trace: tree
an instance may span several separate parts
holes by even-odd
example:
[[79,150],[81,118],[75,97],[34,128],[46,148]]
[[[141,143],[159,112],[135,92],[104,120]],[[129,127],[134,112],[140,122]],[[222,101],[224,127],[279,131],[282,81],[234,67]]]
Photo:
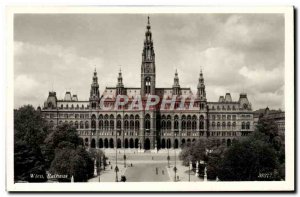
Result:
[[262,174],[270,174],[274,175],[275,170],[278,166],[278,162],[277,160],[275,151],[272,146],[265,141],[265,136],[260,133],[256,132],[255,134],[246,139],[235,142],[225,153],[219,167],[218,176],[222,181],[249,181],[260,180],[259,176]]
[[47,149],[46,150],[47,160],[50,164],[50,169],[49,171],[53,174],[58,174],[67,175],[69,178],[62,178],[58,181],[69,181],[73,175],[75,182],[82,182],[87,181],[87,179],[93,176],[94,167],[94,163],[92,158],[95,157],[94,153],[88,153],[82,145],[79,137],[75,128],[67,124],[63,124],[56,127],[48,136],[45,141]]
[[216,150],[218,146],[215,144],[209,139],[208,139],[204,141],[200,140],[197,140],[190,144],[192,145],[188,146],[185,146],[182,150],[179,156],[179,158],[183,161],[183,165],[188,166],[190,161],[194,163],[197,161],[204,160],[202,161],[207,161],[207,152],[210,151]]
[[81,138],[78,136],[76,128],[71,126],[67,124],[61,124],[63,125],[58,125],[47,137],[45,140],[45,144],[46,144],[43,150],[44,152],[47,168],[49,168],[55,156],[55,149],[59,148],[60,149],[64,148],[64,146],[70,146],[74,149],[75,149],[79,146],[83,146],[81,144]]
[[83,147],[78,147],[75,149],[69,146],[62,149],[57,150],[55,154],[55,157],[51,164],[50,171],[50,173],[55,174],[67,175],[68,178],[59,178],[58,180],[61,182],[70,182],[71,177],[73,176],[75,182],[84,182],[88,180],[88,178],[92,177],[93,175],[94,166],[93,161]]
[[264,140],[272,146],[275,151],[276,156],[280,166],[277,170],[279,174],[277,178],[280,179],[285,179],[285,170],[285,137],[280,135],[278,131],[278,127],[274,120],[262,114],[261,113],[256,130],[260,133],[264,134],[265,135],[265,139]]
[[39,147],[37,147],[30,145],[24,141],[19,140],[14,143],[14,179],[16,182],[20,181],[37,182],[43,182],[47,181],[47,179],[44,159]]
[[48,129],[47,125],[43,119],[42,120],[41,114],[40,112],[35,110],[32,105],[26,105],[14,111],[14,140],[16,141],[20,141],[18,140],[24,141],[28,144],[33,145],[40,145],[44,144],[44,141],[49,132]]
[[215,180],[218,175],[219,168],[220,162],[224,156],[224,154],[227,149],[226,145],[221,145],[217,147],[210,152],[207,157],[207,178],[209,179],[213,179]]
[[278,127],[274,120],[266,117],[263,116],[265,115],[260,115],[260,117],[257,126],[257,130],[262,133],[268,136],[268,141],[271,142],[272,142],[275,137],[278,136]]
[[41,149],[44,145],[43,141],[48,133],[48,129],[47,126],[43,120],[39,111],[37,111],[30,105],[26,105],[14,111],[14,177],[15,181],[43,182],[47,180],[46,175],[45,161],[42,153]]

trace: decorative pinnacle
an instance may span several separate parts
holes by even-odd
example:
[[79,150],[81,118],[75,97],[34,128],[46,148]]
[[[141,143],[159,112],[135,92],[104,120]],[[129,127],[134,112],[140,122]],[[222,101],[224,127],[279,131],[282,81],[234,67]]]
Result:
[[151,27],[150,26],[150,17],[148,15],[148,21],[147,28],[149,31]]

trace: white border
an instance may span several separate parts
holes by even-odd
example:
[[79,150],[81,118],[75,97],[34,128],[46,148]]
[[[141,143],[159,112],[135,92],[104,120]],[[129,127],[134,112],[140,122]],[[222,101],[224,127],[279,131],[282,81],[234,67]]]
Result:
[[[293,6],[279,7],[175,7],[177,6],[169,7],[148,7],[144,6],[138,7],[69,7],[21,7],[8,7],[6,11],[7,19],[7,32],[6,36],[7,40],[7,83],[6,136],[6,189],[9,191],[289,191],[294,190],[294,96],[294,29]],[[286,180],[275,182],[181,182],[171,182],[167,183],[163,182],[158,183],[148,182],[143,182],[133,183],[129,182],[123,183],[33,183],[20,183],[14,184],[13,173],[13,97],[14,86],[13,81],[13,26],[13,15],[16,13],[51,13],[55,14],[62,13],[143,13],[147,14],[156,13],[245,13],[281,13],[285,15],[285,112],[286,122],[285,120],[286,142]]]

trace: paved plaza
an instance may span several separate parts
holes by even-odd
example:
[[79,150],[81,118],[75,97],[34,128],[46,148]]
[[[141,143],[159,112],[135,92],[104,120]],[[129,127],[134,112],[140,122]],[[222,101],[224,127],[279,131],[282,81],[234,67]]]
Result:
[[[126,167],[125,167],[123,158],[124,154],[124,150],[118,148],[117,153],[117,164],[119,169],[118,176],[118,180],[120,181],[122,175],[126,175],[127,182],[173,182],[175,178],[175,173],[173,169],[175,164],[175,152],[176,154],[176,165],[177,169],[176,175],[177,181],[185,182],[189,180],[193,182],[198,181],[203,181],[203,179],[196,177],[194,172],[192,170],[189,177],[189,170],[188,166],[183,166],[181,161],[179,159],[179,152],[181,151],[170,149],[169,152],[170,157],[169,168],[167,159],[168,153],[167,149],[159,152],[140,152],[133,150],[125,150],[126,160]],[[116,163],[116,150],[106,150],[105,154],[108,158],[108,163],[111,163],[105,168],[107,169],[101,171],[100,178],[100,182],[115,182],[116,178],[116,174],[114,170]],[[89,179],[89,182],[99,182],[99,176]]]

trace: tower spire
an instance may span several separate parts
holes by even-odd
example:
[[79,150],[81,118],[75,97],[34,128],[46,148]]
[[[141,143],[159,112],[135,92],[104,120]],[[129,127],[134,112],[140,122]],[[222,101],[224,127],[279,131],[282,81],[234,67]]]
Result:
[[124,93],[124,88],[122,74],[121,68],[120,66],[118,77],[118,82],[116,88],[116,96],[119,95],[123,95]]
[[201,99],[201,100],[205,100],[206,99],[206,95],[205,88],[204,79],[203,75],[202,68],[201,68],[198,81],[197,90],[198,90],[197,93],[197,97]]
[[147,20],[147,24],[146,28],[145,37],[142,55],[141,76],[141,95],[142,97],[148,94],[154,95],[155,93],[155,76],[156,78],[155,69],[155,56],[153,44],[151,28],[150,23],[150,18],[148,15]]
[[177,68],[175,71],[174,81],[173,88],[173,95],[180,95],[180,88],[179,79],[177,71]]
[[90,107],[91,105],[92,109],[96,109],[99,105],[100,98],[99,91],[98,77],[97,76],[96,67],[95,65],[93,76],[91,87],[90,94]]

